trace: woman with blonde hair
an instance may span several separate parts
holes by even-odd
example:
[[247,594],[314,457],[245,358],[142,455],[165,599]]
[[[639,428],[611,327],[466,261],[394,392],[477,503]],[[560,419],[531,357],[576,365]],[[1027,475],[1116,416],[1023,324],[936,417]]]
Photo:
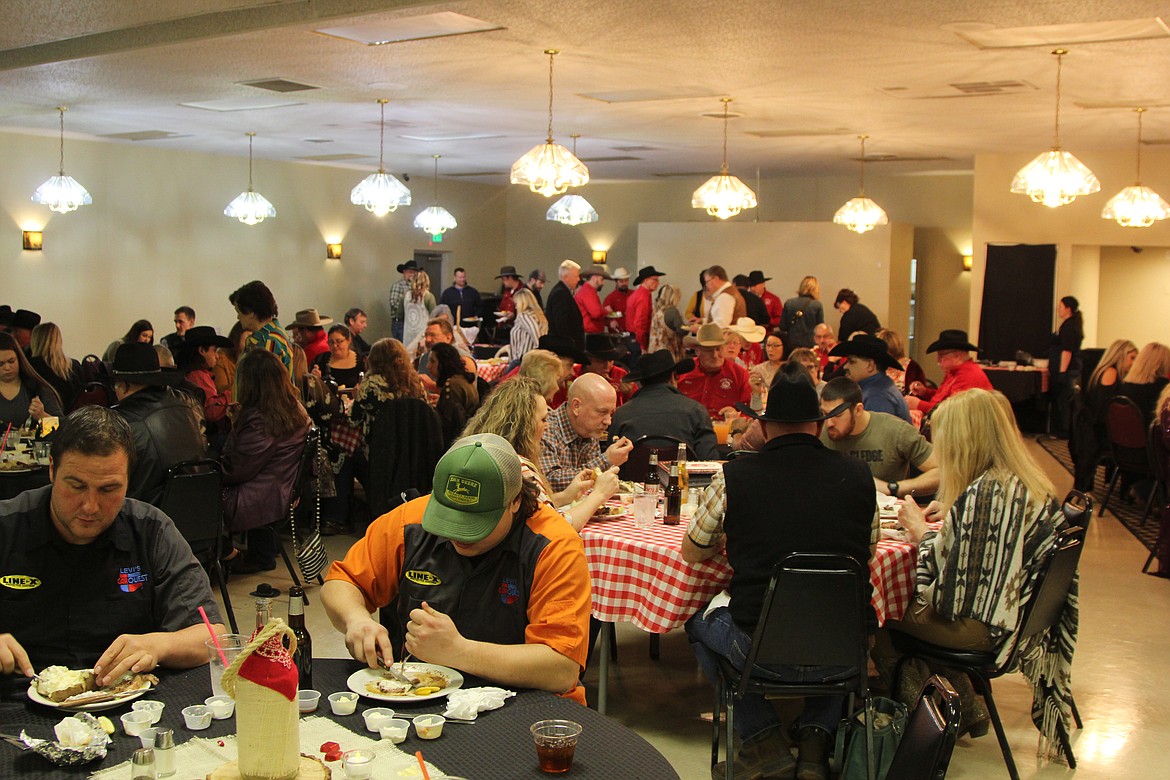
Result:
[[898,362],[900,369],[889,368],[886,372],[903,394],[908,394],[908,388],[915,382],[926,382],[925,372],[918,363],[905,354],[902,337],[895,331],[883,328],[878,331],[876,335],[886,343],[887,350],[892,358]]
[[62,406],[62,410],[66,412],[72,410],[75,397],[82,388],[81,369],[79,361],[66,357],[63,351],[63,341],[60,329],[54,322],[44,322],[33,328],[31,333],[29,363],[36,372],[58,392]]
[[1145,345],[1138,354],[1120,386],[1117,394],[1130,398],[1142,412],[1147,426],[1152,422],[1156,409],[1157,399],[1170,380],[1170,348],[1161,343],[1152,342]]
[[[933,414],[934,451],[940,467],[938,498],[923,511],[913,500],[903,501],[899,520],[918,547],[917,594],[901,621],[888,621],[885,626],[949,648],[996,653],[998,664],[1012,651],[1026,605],[1033,594],[1037,578],[1064,519],[1053,484],[1026,449],[1010,411],[992,392],[974,388],[948,398]],[[1045,738],[1055,738],[1056,717],[1067,721],[1070,706],[1069,673],[1076,632],[1076,609],[1066,609],[1055,636],[1038,636],[1021,670],[1033,683],[1035,701],[1048,713],[1041,728]],[[988,713],[965,675],[944,672],[961,695],[963,714],[959,735],[981,736],[988,730]],[[898,654],[884,635],[874,653],[880,671],[889,677]],[[903,697],[917,698],[916,675],[926,674],[922,667],[906,664],[911,673],[902,689]],[[927,520],[942,521],[938,531],[928,527]]]
[[681,299],[681,292],[678,286],[671,284],[662,284],[657,291],[650,328],[647,354],[663,349],[668,349],[677,362],[683,358],[684,354],[682,339],[689,331],[684,320],[677,307]]
[[430,314],[437,304],[435,297],[431,291],[429,275],[424,271],[416,271],[408,293],[403,300],[404,312],[404,326],[402,342],[406,347],[409,354],[415,354],[417,348],[422,341]]
[[522,476],[535,484],[541,501],[557,509],[576,530],[580,531],[590,518],[618,489],[617,466],[605,471],[598,478],[590,469],[582,470],[562,493],[554,494],[539,467],[541,441],[549,413],[549,409],[539,384],[531,378],[518,376],[497,387],[467,424],[462,436],[484,433],[493,433],[507,440],[520,456]]
[[515,318],[510,335],[510,360],[518,365],[526,353],[537,348],[540,337],[548,334],[548,321],[533,292],[525,287],[521,287],[513,293],[513,302],[515,306]]
[[552,351],[541,349],[529,350],[522,360],[517,377],[523,377],[531,379],[536,382],[544,399],[550,404],[564,384],[564,381],[569,374],[572,366],[571,360],[567,367],[564,360]]
[[819,281],[813,276],[806,276],[801,280],[796,296],[785,301],[781,315],[779,328],[784,335],[784,340],[788,351],[798,348],[810,348],[814,346],[814,333],[816,326],[824,322],[824,312],[820,297]]

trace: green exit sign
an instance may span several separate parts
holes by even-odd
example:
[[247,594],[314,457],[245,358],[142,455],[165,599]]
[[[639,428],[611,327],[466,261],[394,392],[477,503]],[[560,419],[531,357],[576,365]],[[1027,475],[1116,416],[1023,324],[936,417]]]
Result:
[[432,243],[441,243],[443,240],[443,234],[439,233],[431,236]]

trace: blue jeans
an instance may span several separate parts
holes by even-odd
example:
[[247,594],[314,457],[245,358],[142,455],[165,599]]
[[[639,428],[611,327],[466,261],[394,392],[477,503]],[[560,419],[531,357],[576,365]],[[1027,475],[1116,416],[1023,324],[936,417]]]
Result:
[[[701,612],[689,620],[685,627],[693,651],[706,676],[713,681],[718,679],[717,657],[723,657],[739,670],[743,669],[751,644],[751,637],[736,625],[727,606],[715,609],[706,619]],[[772,704],[761,695],[748,693],[735,706],[734,728],[743,743],[780,724]],[[855,669],[829,666],[800,666],[768,667],[756,666],[752,673],[755,677],[783,682],[822,682],[842,679],[855,675]],[[806,696],[800,720],[801,727],[816,726],[831,734],[835,733],[842,714],[844,695]]]

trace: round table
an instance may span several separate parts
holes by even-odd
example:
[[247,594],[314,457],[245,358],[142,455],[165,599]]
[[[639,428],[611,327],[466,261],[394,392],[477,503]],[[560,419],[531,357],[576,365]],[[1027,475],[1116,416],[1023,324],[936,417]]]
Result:
[[44,486],[49,484],[49,471],[48,466],[37,466],[30,469],[16,471],[0,470],[0,501],[14,498],[24,491]]
[[[482,780],[510,780],[549,777],[538,768],[529,726],[540,719],[559,718],[574,720],[584,727],[569,778],[595,778],[636,777],[668,780],[679,777],[663,756],[641,737],[624,726],[574,702],[540,691],[521,691],[497,710],[480,714],[474,725],[448,724],[439,740],[421,741],[413,733],[398,747],[409,755],[420,749],[427,760],[447,773]],[[161,684],[149,696],[167,703],[160,726],[173,728],[177,745],[195,737],[218,737],[233,733],[236,718],[213,722],[209,729],[192,733],[183,726],[180,710],[185,706],[202,702],[210,693],[210,679],[206,665],[182,672],[160,674]],[[0,778],[55,778],[84,775],[128,761],[139,740],[125,736],[119,728],[105,760],[69,770],[55,767],[37,755],[0,743]],[[0,732],[17,735],[23,727],[36,737],[51,737],[53,726],[68,714],[37,704],[27,699],[27,683],[22,679],[0,679]],[[345,680],[361,666],[352,660],[314,659],[314,687],[324,695],[346,689]],[[333,716],[326,704],[313,714],[328,718],[366,737],[360,712],[381,703],[363,698],[354,716]],[[411,706],[391,705],[406,716],[442,711],[446,700],[442,698]],[[131,706],[127,703],[105,712],[115,723]],[[302,745],[302,753],[317,754],[317,745]],[[337,778],[342,776],[340,764],[331,764]],[[477,680],[467,680],[466,686],[486,684]],[[175,780],[186,780],[181,767]]]

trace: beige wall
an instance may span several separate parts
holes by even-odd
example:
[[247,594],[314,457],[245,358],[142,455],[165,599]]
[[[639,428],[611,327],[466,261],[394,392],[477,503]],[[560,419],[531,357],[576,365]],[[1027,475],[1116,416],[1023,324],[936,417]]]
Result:
[[1104,347],[1117,339],[1128,339],[1140,346],[1152,340],[1170,345],[1170,324],[1165,313],[1170,310],[1170,251],[1163,247],[1149,247],[1135,253],[1130,246],[1102,248],[1100,254],[1100,277],[1099,345]]
[[[254,186],[276,206],[277,218],[249,227],[222,215],[223,207],[247,185],[246,159],[173,152],[141,146],[66,140],[66,170],[91,191],[95,203],[63,216],[30,201],[31,192],[56,169],[57,139],[0,133],[0,211],[6,218],[0,248],[4,282],[0,303],[33,309],[62,326],[68,355],[99,354],[137,318],[151,319],[160,336],[170,331],[173,308],[184,303],[197,309],[199,323],[213,325],[225,333],[235,320],[227,295],[239,285],[258,278],[271,285],[284,323],[299,309],[313,306],[338,319],[349,306],[362,306],[371,316],[370,336],[388,335],[388,318],[384,302],[398,263],[429,245],[429,238],[411,226],[415,214],[431,203],[430,182],[413,181],[415,204],[380,219],[349,203],[349,190],[368,172],[257,160]],[[437,248],[452,251],[455,262],[468,262],[473,283],[489,288],[494,270],[505,258],[505,197],[500,187],[443,181],[442,201],[460,223]],[[44,252],[24,252],[19,245],[19,230],[44,228]],[[325,260],[325,241],[343,239],[342,261]]]

